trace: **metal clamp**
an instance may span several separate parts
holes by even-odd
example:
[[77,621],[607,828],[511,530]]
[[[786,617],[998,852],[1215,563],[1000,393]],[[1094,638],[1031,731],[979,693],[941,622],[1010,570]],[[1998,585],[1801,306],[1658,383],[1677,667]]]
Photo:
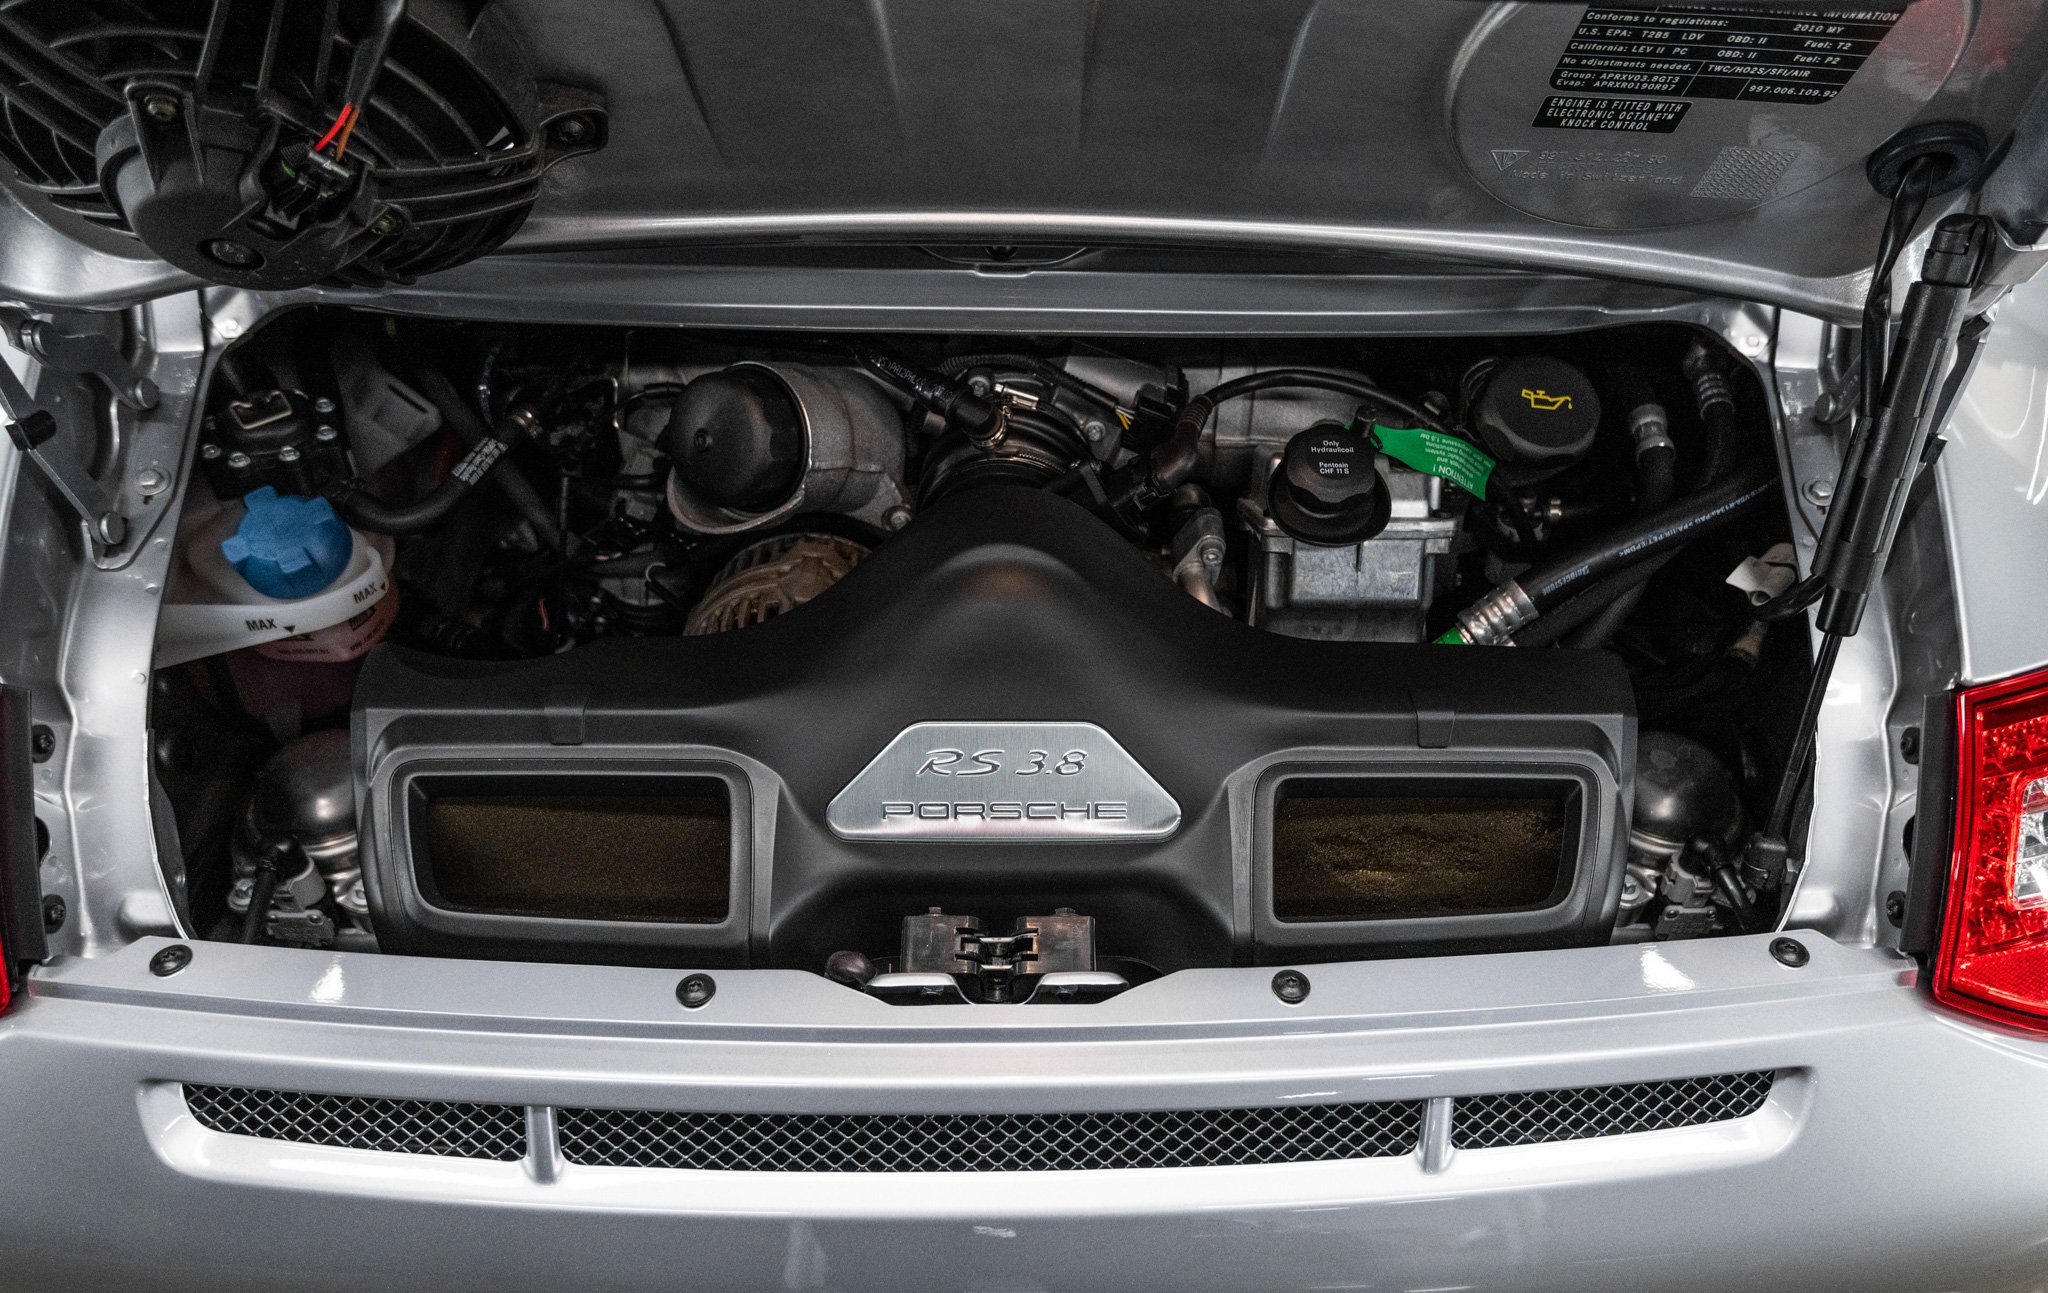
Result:
[[[1062,907],[1049,916],[1019,918],[1008,934],[985,931],[979,918],[950,916],[937,909],[904,920],[902,953],[896,974],[878,976],[868,984],[869,991],[906,986],[882,981],[902,979],[904,975],[943,975],[984,1003],[1016,1001],[1020,985],[1036,977],[1065,973],[1094,973],[1094,919]],[[1065,983],[1064,999],[1058,983],[1046,1000],[1075,999],[1085,987],[1093,1000],[1118,989],[1090,979]]]
[[1512,634],[1538,617],[1536,607],[1517,582],[1510,580],[1494,589],[1458,616],[1459,626],[1467,644],[1483,646],[1508,644]]

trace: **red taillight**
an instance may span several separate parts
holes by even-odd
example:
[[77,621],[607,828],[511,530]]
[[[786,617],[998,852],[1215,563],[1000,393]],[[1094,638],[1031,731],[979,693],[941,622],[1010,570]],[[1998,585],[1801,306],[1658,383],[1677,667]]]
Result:
[[1955,844],[1934,981],[1935,998],[1949,1007],[2008,1025],[2048,1033],[2048,671],[1965,690],[1957,699],[1958,771]]

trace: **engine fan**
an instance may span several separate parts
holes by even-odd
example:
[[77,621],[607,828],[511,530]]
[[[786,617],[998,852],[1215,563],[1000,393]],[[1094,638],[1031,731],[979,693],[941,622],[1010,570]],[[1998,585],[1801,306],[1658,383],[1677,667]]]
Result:
[[606,116],[593,95],[535,83],[509,22],[488,4],[472,23],[453,0],[16,0],[0,6],[0,152],[26,184],[83,219],[130,232],[163,259],[209,281],[260,289],[399,283],[470,260],[501,245],[522,224],[550,165],[603,145]]

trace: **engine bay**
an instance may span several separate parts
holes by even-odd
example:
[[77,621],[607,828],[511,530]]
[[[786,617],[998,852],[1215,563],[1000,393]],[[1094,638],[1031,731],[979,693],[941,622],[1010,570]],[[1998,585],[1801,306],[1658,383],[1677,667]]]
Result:
[[1673,323],[1528,338],[1253,341],[745,333],[456,323],[321,307],[285,312],[223,354],[213,369],[155,644],[154,772],[173,813],[192,927],[223,939],[423,955],[809,969],[891,1001],[1093,1000],[1178,969],[1580,945],[1755,931],[1774,921],[1785,879],[1748,866],[1738,846],[1786,765],[1810,664],[1800,621],[1759,616],[1793,576],[1768,404],[1754,369],[1713,334]]

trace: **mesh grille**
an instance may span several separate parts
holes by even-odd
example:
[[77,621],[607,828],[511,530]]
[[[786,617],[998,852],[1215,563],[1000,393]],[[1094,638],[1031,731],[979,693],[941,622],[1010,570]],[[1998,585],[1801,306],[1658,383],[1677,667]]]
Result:
[[[555,1111],[561,1154],[569,1164],[728,1171],[821,1172],[942,1172],[1100,1170],[1271,1164],[1395,1157],[1417,1151],[1425,1102],[1399,1102],[1122,1113],[971,1115],[726,1114],[574,1108]],[[317,1145],[510,1162],[527,1154],[526,1109],[517,1105],[365,1098],[197,1084],[184,1086],[186,1103],[200,1125],[222,1133]],[[1715,1123],[1751,1116],[1762,1108],[1774,1085],[1772,1072],[1746,1072],[1689,1079],[1459,1098],[1455,1101],[1450,1143],[1460,1150],[1549,1143]]]
[[240,1087],[187,1084],[184,1088],[186,1103],[199,1124],[214,1131],[263,1139],[371,1150],[517,1162],[527,1151],[525,1107],[516,1105],[383,1099],[299,1093]]
[[1025,1115],[785,1115],[715,1114],[564,1108],[558,1111],[561,1151],[571,1164],[737,1171],[855,1172],[942,1172],[1092,1170],[1243,1165],[1375,1158],[1410,1154],[1418,1145],[1423,1103],[1409,1102],[1125,1113]]
[[1556,1142],[1707,1124],[1749,1116],[1761,1109],[1774,1084],[1773,1072],[1747,1072],[1699,1078],[1571,1089],[1465,1097],[1456,1100],[1451,1143],[1457,1148],[1484,1148]]

